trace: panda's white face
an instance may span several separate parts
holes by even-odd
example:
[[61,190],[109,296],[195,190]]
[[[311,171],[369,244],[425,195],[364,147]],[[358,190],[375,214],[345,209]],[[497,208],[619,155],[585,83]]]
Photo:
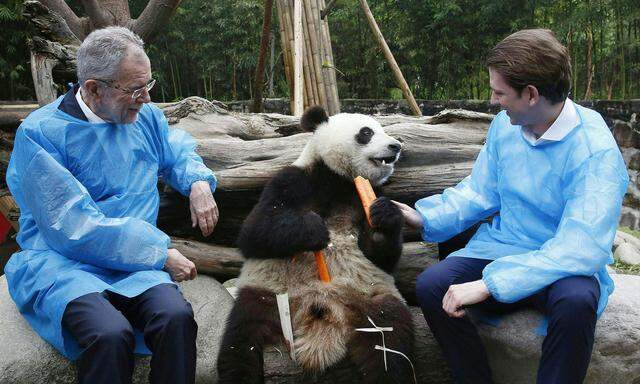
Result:
[[394,166],[400,155],[401,143],[385,133],[381,125],[371,117],[366,115],[342,113],[331,117],[317,126],[311,140],[296,163],[301,166],[305,163],[310,164],[313,160],[319,158],[323,160],[327,166],[335,172],[349,178],[360,176],[368,179],[374,185],[379,185],[383,183],[390,177],[394,170]]

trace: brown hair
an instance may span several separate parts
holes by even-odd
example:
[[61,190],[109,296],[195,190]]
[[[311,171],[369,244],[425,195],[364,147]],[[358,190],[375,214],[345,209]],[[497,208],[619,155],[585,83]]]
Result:
[[528,85],[534,85],[540,94],[549,100],[553,104],[564,101],[568,95],[571,83],[571,68],[570,59],[567,49],[558,41],[553,32],[547,29],[528,29],[513,33],[501,41],[490,51],[486,60],[486,66],[493,69],[502,75],[510,86],[520,92]]

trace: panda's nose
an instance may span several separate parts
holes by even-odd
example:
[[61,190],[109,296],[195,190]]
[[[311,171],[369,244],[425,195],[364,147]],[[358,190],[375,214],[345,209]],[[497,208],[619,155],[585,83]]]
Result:
[[400,152],[401,148],[401,145],[399,144],[397,144],[393,143],[395,144],[390,144],[389,143],[388,148],[394,152]]

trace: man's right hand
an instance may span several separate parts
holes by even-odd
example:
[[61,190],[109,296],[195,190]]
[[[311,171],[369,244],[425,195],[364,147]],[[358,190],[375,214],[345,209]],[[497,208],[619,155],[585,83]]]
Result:
[[415,229],[422,230],[423,224],[423,219],[421,215],[414,209],[406,204],[391,200],[397,206],[398,206],[401,212],[405,219],[405,223],[410,227]]
[[186,280],[191,280],[196,277],[197,273],[195,264],[184,256],[176,249],[168,249],[167,255],[167,259],[164,266],[164,270],[166,270],[174,281],[179,282]]

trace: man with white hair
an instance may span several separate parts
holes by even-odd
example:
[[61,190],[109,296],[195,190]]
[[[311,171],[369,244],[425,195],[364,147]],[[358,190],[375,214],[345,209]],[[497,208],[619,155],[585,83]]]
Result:
[[194,140],[185,132],[169,129],[161,110],[150,104],[149,91],[155,83],[151,76],[150,63],[140,38],[126,28],[111,27],[91,32],[78,50],[77,69],[79,83],[65,95],[29,115],[18,129],[7,175],[7,183],[21,210],[18,241],[22,251],[13,255],[5,268],[10,294],[26,319],[37,332],[67,357],[77,361],[79,383],[131,383],[135,353],[152,353],[150,379],[151,383],[191,383],[195,382],[196,340],[197,327],[190,304],[183,297],[174,282],[196,278],[196,266],[171,246],[170,238],[155,226],[159,207],[158,176],[190,199],[192,224],[200,226],[203,235],[210,235],[218,219],[218,210],[212,194],[217,180],[195,152]]

